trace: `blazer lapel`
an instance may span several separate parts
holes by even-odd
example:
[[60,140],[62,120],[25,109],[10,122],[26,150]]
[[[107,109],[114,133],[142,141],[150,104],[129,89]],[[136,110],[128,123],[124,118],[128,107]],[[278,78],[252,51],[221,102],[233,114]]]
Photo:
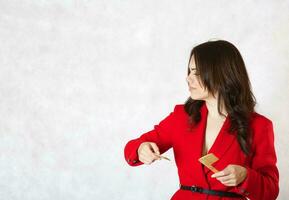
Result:
[[[207,154],[212,153],[221,160],[223,156],[228,150],[233,143],[233,142],[236,138],[235,136],[235,132],[231,133],[229,132],[230,124],[230,119],[228,114],[216,138],[213,144],[209,150]],[[207,116],[208,112],[205,103],[204,104],[204,109],[203,109],[206,116],[205,119],[207,119]],[[206,166],[205,169],[205,173],[207,173],[210,171]],[[205,135],[205,128],[204,130],[204,137]],[[218,169],[218,168],[216,169],[221,170],[223,169]],[[217,160],[216,165],[218,162]]]
[[[194,181],[195,185],[206,186],[207,184],[205,175],[211,171],[208,168],[203,166],[198,160],[202,155],[202,151],[205,139],[205,134],[206,130],[207,120],[208,111],[205,103],[200,107],[201,119],[199,123],[193,127],[191,131],[187,131],[185,136],[185,140],[186,146],[188,146],[187,150],[187,154],[190,155],[191,159],[187,160],[189,166],[193,166],[193,172],[205,172],[197,176],[194,177]],[[233,143],[235,136],[229,132],[230,122],[229,117],[227,116],[212,146],[207,153],[213,153],[221,160],[223,156]],[[216,163],[216,168],[219,170],[223,170],[217,168],[218,160]]]
[[[207,112],[206,107],[202,106],[200,109],[201,117],[201,121],[200,119],[199,123],[194,126],[190,132],[189,129],[186,133],[185,140],[186,146],[188,146],[187,151],[188,156],[191,158],[187,160],[189,166],[192,166],[192,169],[191,169],[193,173],[198,173],[203,171],[203,168],[202,164],[197,160],[201,157],[204,138],[204,134],[206,126],[206,118]],[[207,187],[206,178],[204,173],[202,173],[194,177],[194,184],[200,186]]]

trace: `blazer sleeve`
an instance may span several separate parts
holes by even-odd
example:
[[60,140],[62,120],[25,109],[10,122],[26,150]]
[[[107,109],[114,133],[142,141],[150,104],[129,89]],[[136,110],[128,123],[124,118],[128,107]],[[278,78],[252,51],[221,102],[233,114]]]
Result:
[[166,117],[157,124],[156,125],[155,124],[153,129],[147,132],[142,134],[142,135],[135,139],[130,140],[125,146],[124,151],[124,156],[127,162],[130,166],[138,166],[144,164],[143,162],[139,161],[137,152],[139,147],[141,143],[146,142],[155,142],[159,149],[161,154],[165,152],[172,147],[172,133],[177,119],[176,114],[177,110],[179,109],[180,105],[176,105],[173,112],[172,112]]
[[247,176],[245,180],[235,188],[237,192],[247,197],[251,200],[273,200],[277,198],[279,191],[279,174],[278,170],[276,166],[277,159],[275,150],[274,145],[274,138],[273,125],[270,119],[260,130],[260,132],[254,134],[255,139],[253,139],[254,147],[254,154],[252,159],[252,163],[251,167],[247,167]]

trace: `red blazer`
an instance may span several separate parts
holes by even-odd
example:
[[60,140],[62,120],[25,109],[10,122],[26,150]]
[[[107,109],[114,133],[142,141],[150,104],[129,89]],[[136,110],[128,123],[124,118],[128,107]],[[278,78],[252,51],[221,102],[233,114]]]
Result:
[[[212,172],[206,167],[202,168],[202,164],[197,160],[201,157],[202,145],[203,145],[208,111],[205,102],[200,110],[201,114],[201,121],[194,127],[192,131],[188,131],[188,116],[184,109],[184,104],[176,105],[173,112],[172,112],[149,132],[144,133],[138,138],[131,140],[125,145],[124,154],[127,163],[132,166],[137,166],[145,164],[138,160],[137,150],[141,143],[147,141],[156,143],[159,148],[161,154],[165,152],[172,147],[174,154],[175,162],[178,169],[179,183],[185,185],[193,185],[214,190],[218,190],[234,192],[241,194],[251,200],[272,200],[277,198],[279,191],[279,173],[276,164],[277,160],[274,145],[273,123],[269,119],[255,112],[250,125],[253,131],[253,142],[252,149],[254,153],[252,157],[245,157],[244,153],[242,152],[236,137],[228,132],[230,121],[228,117],[226,119],[216,139],[208,153],[214,153],[219,159],[213,166],[219,170],[223,170],[228,164],[235,164],[243,166],[247,168],[247,176],[245,180],[237,186],[225,186],[215,178],[211,178]],[[211,200],[218,199],[243,199],[241,198],[231,198],[214,196],[178,189],[171,198],[171,200],[183,200],[196,199],[200,200],[205,199]]]

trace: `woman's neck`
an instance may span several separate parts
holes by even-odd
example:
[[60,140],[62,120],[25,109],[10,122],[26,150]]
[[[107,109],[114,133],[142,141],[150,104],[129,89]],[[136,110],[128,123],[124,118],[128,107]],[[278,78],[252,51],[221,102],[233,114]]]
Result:
[[[213,98],[213,97],[209,99],[207,99],[205,100],[206,106],[208,110],[208,117],[214,119],[218,119],[222,118],[221,119],[225,118],[224,116],[219,114],[218,109],[218,103],[217,98]],[[226,117],[227,115],[227,113],[225,109],[224,105],[221,104],[221,113],[225,115]]]

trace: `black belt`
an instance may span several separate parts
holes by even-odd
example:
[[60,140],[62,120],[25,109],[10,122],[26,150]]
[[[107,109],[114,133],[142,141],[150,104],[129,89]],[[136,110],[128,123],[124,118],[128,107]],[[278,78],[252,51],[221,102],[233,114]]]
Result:
[[215,190],[210,190],[199,187],[192,185],[194,186],[188,186],[180,185],[180,189],[187,190],[194,192],[197,192],[211,195],[215,195],[223,197],[238,197],[240,198],[244,196],[241,195],[236,193],[230,192],[221,191]]

